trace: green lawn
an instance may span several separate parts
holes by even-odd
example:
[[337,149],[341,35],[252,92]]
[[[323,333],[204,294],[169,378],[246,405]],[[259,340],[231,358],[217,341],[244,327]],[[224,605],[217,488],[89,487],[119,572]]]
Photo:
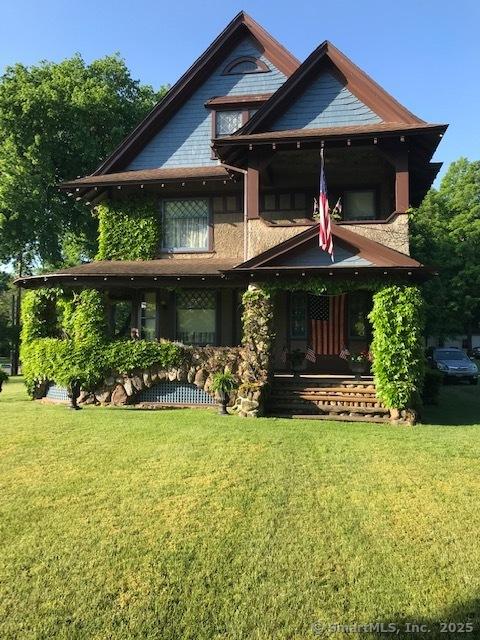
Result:
[[[431,411],[429,421],[437,423],[413,428],[327,422],[223,418],[208,410],[147,411],[86,408],[79,412],[28,401],[19,380],[11,380],[0,396],[0,639],[214,639],[278,639],[315,638],[311,625],[317,621],[344,624],[383,622],[426,621],[433,632],[412,637],[476,637],[480,634],[439,634],[440,621],[464,622],[469,615],[480,625],[480,427],[480,401],[478,387],[456,386],[443,388],[442,404]],[[327,632],[320,637],[353,638],[356,634]]]

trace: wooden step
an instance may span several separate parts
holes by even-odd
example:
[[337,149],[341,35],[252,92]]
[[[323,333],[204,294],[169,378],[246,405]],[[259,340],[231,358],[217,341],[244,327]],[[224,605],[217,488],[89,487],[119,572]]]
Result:
[[308,401],[314,401],[319,402],[323,401],[340,402],[365,402],[370,404],[381,403],[376,397],[367,397],[336,395],[330,395],[322,393],[317,394],[305,393],[299,393],[291,396],[283,395],[282,399],[290,398],[294,400],[300,399]]
[[347,386],[343,387],[315,386],[289,385],[272,385],[272,393],[277,392],[282,393],[287,392],[310,391],[314,392],[321,391],[336,393],[337,392],[367,394],[375,394],[375,387],[372,385],[368,385],[364,387],[359,387]]
[[350,422],[379,423],[386,424],[389,420],[386,418],[381,418],[370,416],[336,416],[321,414],[316,415],[310,414],[274,414],[274,417],[292,419],[315,420],[340,421]]
[[383,407],[369,407],[341,405],[333,405],[295,402],[283,402],[272,405],[267,402],[267,407],[270,411],[287,410],[291,412],[298,410],[308,410],[314,413],[319,412],[330,413],[334,414],[351,412],[352,413],[379,414],[389,414],[389,410]]

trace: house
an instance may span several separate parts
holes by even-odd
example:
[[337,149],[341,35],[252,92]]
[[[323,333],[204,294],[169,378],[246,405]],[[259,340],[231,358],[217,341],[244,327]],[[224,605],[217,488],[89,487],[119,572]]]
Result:
[[[427,123],[406,109],[328,41],[321,43],[302,64],[246,13],[240,12],[148,115],[92,175],[62,183],[61,189],[90,203],[99,216],[100,254],[94,262],[22,279],[18,284],[24,288],[59,287],[63,290],[95,289],[105,294],[111,338],[165,339],[199,347],[237,347],[242,341],[243,294],[248,287],[265,285],[276,292],[272,299],[271,347],[268,356],[268,371],[291,371],[294,352],[315,354],[300,365],[307,373],[348,374],[348,364],[339,356],[343,349],[355,354],[369,348],[372,329],[367,317],[372,305],[372,292],[382,284],[414,285],[428,276],[428,270],[409,256],[408,210],[422,201],[441,165],[430,162],[447,126]],[[322,149],[331,208],[340,199],[342,217],[332,223],[334,259],[318,247],[318,223],[312,218],[314,197],[318,196],[320,156]],[[154,398],[165,401],[165,390]],[[168,398],[177,398],[171,388]]]

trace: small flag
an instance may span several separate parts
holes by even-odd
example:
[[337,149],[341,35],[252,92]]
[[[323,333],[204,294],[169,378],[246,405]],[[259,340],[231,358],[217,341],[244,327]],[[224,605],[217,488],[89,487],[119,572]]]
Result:
[[307,348],[305,358],[310,361],[314,363],[316,362],[316,356],[315,352],[312,347],[313,346],[308,345]]
[[331,212],[331,218],[335,220],[340,219],[341,219],[342,215],[342,209],[341,198],[339,197],[336,204]]
[[350,355],[350,353],[346,346],[344,345],[341,350],[339,354],[339,357],[345,360],[348,360],[348,358]]
[[324,156],[322,148],[321,155],[320,184],[318,206],[319,228],[319,246],[325,251],[330,254],[332,262],[334,261],[333,248],[333,242],[331,230],[331,225],[326,183],[324,169]]

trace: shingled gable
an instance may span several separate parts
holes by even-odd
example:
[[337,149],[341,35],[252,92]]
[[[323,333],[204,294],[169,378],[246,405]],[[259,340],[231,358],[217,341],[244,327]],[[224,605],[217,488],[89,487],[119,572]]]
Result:
[[245,36],[252,37],[272,63],[288,78],[298,67],[300,62],[264,29],[249,16],[241,10],[205,51],[170,89],[164,97],[145,118],[98,168],[92,175],[97,175],[115,172],[124,169],[133,158],[163,126],[187,100],[224,56]]
[[283,113],[298,99],[309,83],[323,71],[330,73],[340,80],[341,84],[356,97],[385,123],[397,123],[421,126],[426,123],[410,112],[328,41],[324,41],[320,46],[316,48],[288,79],[242,128],[233,135],[240,137],[247,135],[268,131],[276,118]]
[[[280,270],[284,268],[290,270],[310,268],[315,269],[330,270],[350,268],[371,268],[417,270],[425,270],[424,266],[407,255],[353,232],[339,225],[333,224],[332,228],[335,250],[338,256],[332,264],[329,256],[318,247],[318,223],[293,237],[240,264],[231,269],[230,273],[237,273],[245,271],[259,271]],[[301,261],[301,255],[308,255],[308,261]],[[317,256],[316,260],[312,262],[312,256]]]

